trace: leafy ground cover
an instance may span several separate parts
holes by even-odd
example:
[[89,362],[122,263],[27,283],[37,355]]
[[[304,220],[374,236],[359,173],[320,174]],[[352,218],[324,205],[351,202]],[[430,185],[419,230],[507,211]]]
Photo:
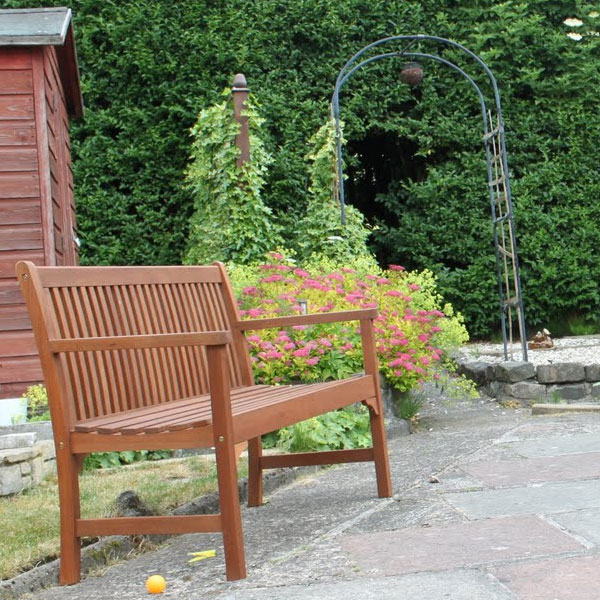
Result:
[[[89,471],[84,472],[80,478],[82,514],[86,518],[108,516],[114,513],[114,500],[124,490],[134,490],[149,507],[161,514],[196,497],[201,496],[216,490],[216,469],[213,461],[206,457],[199,456],[182,459],[139,463],[128,467]],[[0,539],[0,579],[8,579],[40,563],[56,558],[59,553],[59,523],[58,490],[56,478],[51,477],[35,487],[13,496],[0,499],[0,521],[2,525],[2,535]],[[241,460],[239,473],[242,477],[247,475],[246,460]]]

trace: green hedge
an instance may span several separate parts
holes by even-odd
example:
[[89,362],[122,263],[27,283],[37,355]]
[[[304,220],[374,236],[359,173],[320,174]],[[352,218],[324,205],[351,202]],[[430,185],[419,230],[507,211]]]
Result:
[[[505,115],[527,315],[531,327],[542,326],[554,318],[573,313],[594,314],[598,309],[600,211],[597,169],[600,159],[597,141],[600,38],[591,34],[576,42],[565,34],[600,28],[593,4],[572,0],[464,0],[389,0],[371,3],[360,0],[227,0],[134,1],[58,0],[37,5],[69,5],[73,10],[86,113],[84,121],[73,125],[74,169],[83,258],[86,263],[178,263],[184,254],[193,201],[183,182],[191,144],[189,132],[200,110],[216,102],[237,71],[245,73],[266,120],[264,137],[268,152],[274,157],[262,196],[282,226],[293,228],[307,205],[307,142],[325,121],[335,76],[346,59],[365,44],[384,36],[425,32],[459,41],[484,58],[499,80]],[[498,323],[495,270],[478,107],[472,90],[455,72],[427,62],[423,85],[413,90],[398,82],[398,63],[389,59],[356,74],[341,96],[348,150],[350,199],[378,226],[371,239],[381,262],[401,263],[411,268],[431,267],[438,275],[441,292],[465,315],[472,335],[487,335]],[[585,26],[571,30],[562,20],[577,15]],[[31,0],[7,0],[4,7],[31,7]],[[461,60],[454,52],[445,52],[447,58]]]

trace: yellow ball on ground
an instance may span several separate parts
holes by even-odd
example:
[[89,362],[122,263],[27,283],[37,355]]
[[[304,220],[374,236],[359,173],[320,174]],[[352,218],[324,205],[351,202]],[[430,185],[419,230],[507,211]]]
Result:
[[146,582],[146,586],[148,590],[151,594],[156,594],[161,593],[165,590],[166,586],[166,581],[162,576],[158,575],[153,575],[148,578]]

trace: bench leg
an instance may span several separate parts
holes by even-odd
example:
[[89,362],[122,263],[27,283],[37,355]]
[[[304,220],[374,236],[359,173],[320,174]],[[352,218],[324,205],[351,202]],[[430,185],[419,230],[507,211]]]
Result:
[[262,454],[262,448],[261,437],[250,439],[248,445],[248,507],[254,507],[261,506],[263,502],[263,482],[262,469],[260,461]]
[[68,454],[68,449],[60,449],[57,455],[57,466],[59,489],[60,523],[61,542],[59,583],[63,585],[69,585],[79,582],[81,577],[81,541],[76,535],[75,524],[80,515],[80,505],[78,476],[79,466],[76,456]]
[[216,443],[216,456],[222,531],[224,547],[227,579],[232,580],[242,579],[246,577],[246,571],[238,484],[237,469],[237,460],[234,445],[228,442],[224,441]]
[[372,433],[373,449],[377,483],[378,492],[378,496],[382,498],[391,497],[392,490],[387,443],[383,413],[381,409],[377,415],[369,406],[371,433]]

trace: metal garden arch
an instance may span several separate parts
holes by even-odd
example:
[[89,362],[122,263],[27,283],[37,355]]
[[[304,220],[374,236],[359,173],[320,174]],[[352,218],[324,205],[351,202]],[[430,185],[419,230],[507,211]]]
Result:
[[[474,89],[479,99],[483,123],[483,140],[486,156],[488,180],[493,227],[504,351],[504,359],[508,359],[509,340],[512,353],[512,332],[513,308],[516,312],[521,346],[522,360],[527,361],[526,328],[519,270],[509,174],[500,97],[496,80],[486,63],[477,55],[462,45],[441,37],[425,35],[402,35],[384,38],[365,46],[347,61],[338,74],[332,99],[332,111],[336,133],[338,184],[342,223],[345,223],[345,199],[343,173],[343,152],[340,123],[340,90],[354,73],[371,63],[384,59],[398,57],[433,60],[449,67],[464,77]],[[472,77],[456,64],[438,55],[421,52],[412,48],[421,41],[431,41],[452,47],[466,54],[480,66],[488,77],[493,93],[495,115],[489,110],[483,93]],[[402,49],[375,55],[357,62],[364,55],[376,47],[395,42],[405,43]]]

